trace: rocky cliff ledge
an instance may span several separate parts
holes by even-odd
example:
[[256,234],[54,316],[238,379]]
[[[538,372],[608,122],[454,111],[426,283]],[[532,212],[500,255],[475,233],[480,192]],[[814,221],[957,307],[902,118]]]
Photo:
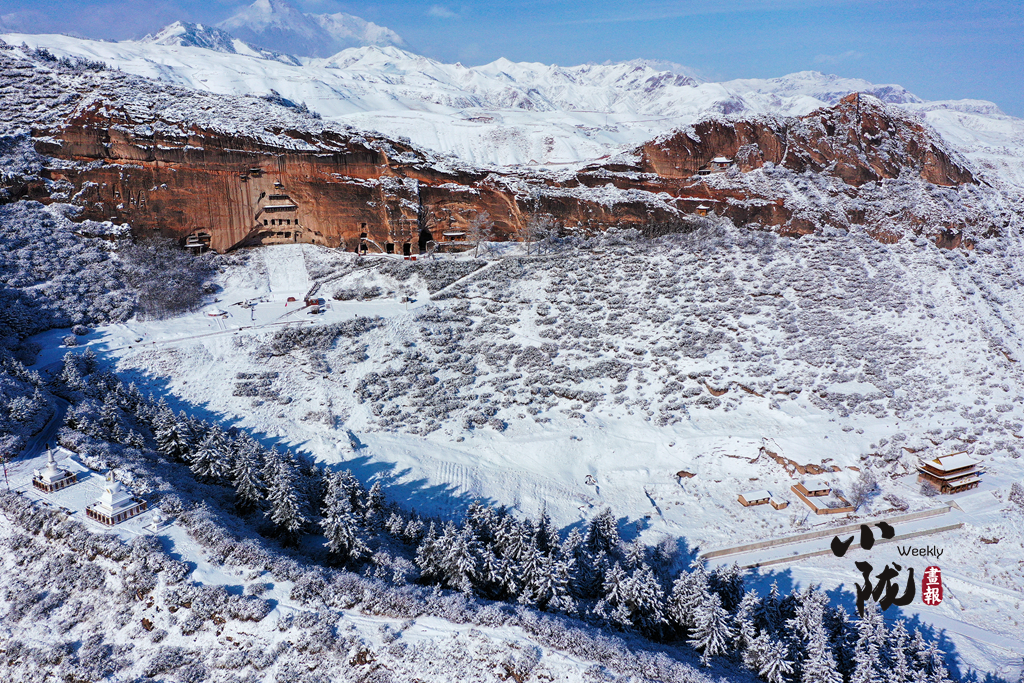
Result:
[[740,225],[798,236],[826,227],[849,229],[861,226],[879,239],[892,240],[908,233],[924,235],[945,247],[968,245],[980,236],[999,234],[1018,218],[1010,201],[981,182],[964,161],[915,118],[872,97],[852,94],[837,104],[802,117],[712,118],[651,141],[630,153],[571,173],[518,172],[474,169],[397,141],[318,121],[255,98],[228,98],[185,90],[111,72],[55,75],[36,65],[10,60],[0,91],[14,94],[8,116],[31,120],[31,140],[43,166],[28,180],[15,174],[1,175],[0,196],[80,204],[83,218],[130,223],[136,234],[200,240],[221,251],[245,245],[298,241],[355,249],[362,241],[374,250],[419,253],[429,241],[458,240],[474,221],[484,223],[491,239],[515,239],[526,234],[533,217],[542,216],[561,228],[596,231],[615,226],[640,228],[652,233],[688,229],[697,215],[718,214]]

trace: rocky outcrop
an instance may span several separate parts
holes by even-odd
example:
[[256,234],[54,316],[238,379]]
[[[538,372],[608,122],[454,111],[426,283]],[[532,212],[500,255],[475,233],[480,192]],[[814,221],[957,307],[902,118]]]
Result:
[[373,250],[419,253],[429,240],[444,242],[486,213],[490,239],[516,239],[538,214],[562,227],[595,232],[616,225],[658,230],[686,229],[688,216],[707,212],[790,235],[806,234],[826,225],[845,227],[862,225],[883,241],[906,229],[929,236],[944,247],[970,245],[967,233],[999,232],[998,220],[981,212],[950,210],[977,181],[969,169],[915,120],[873,98],[854,95],[802,118],[711,119],[641,146],[628,162],[590,166],[570,176],[489,173],[442,164],[404,143],[325,128],[317,133],[266,125],[267,136],[219,131],[208,127],[163,121],[157,111],[133,111],[97,101],[56,124],[33,131],[37,152],[55,161],[41,174],[52,183],[23,186],[20,196],[57,197],[83,206],[82,218],[129,222],[137,234],[200,239],[221,251],[240,246],[297,241],[354,249],[364,242]]
[[689,178],[695,175],[715,157],[731,158],[741,172],[748,172],[770,163],[800,173],[807,171],[831,175],[854,187],[886,179],[894,179],[909,171],[929,183],[946,186],[976,183],[975,179],[964,163],[954,160],[919,122],[871,97],[853,93],[832,107],[820,109],[800,118],[765,117],[749,120],[711,119],[668,137],[647,143],[640,149],[641,159],[638,170],[665,178]]

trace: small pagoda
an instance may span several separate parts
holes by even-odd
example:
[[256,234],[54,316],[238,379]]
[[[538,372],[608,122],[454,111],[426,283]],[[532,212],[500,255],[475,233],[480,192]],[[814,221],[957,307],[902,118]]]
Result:
[[103,492],[98,500],[86,508],[87,517],[108,526],[112,526],[131,518],[147,510],[147,503],[140,498],[133,496],[130,490],[123,487],[119,482],[115,481],[108,475]]
[[69,470],[58,467],[53,454],[53,450],[47,448],[47,464],[42,470],[36,469],[32,480],[33,487],[47,494],[60,490],[77,483],[78,479],[77,474]]
[[975,488],[980,484],[982,471],[978,469],[979,463],[964,452],[959,452],[950,455],[940,456],[930,460],[922,460],[918,467],[919,475],[917,480],[933,484],[942,494],[957,493]]

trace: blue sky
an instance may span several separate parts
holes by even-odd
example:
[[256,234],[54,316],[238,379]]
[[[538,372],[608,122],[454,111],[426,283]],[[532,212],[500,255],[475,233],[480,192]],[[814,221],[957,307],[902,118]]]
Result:
[[[404,37],[414,51],[448,62],[485,63],[500,57],[565,65],[642,58],[668,60],[690,67],[706,78],[774,77],[801,70],[816,70],[883,83],[899,83],[925,99],[991,99],[1010,114],[1024,117],[1024,1],[819,0],[617,1],[572,2],[565,0],[439,0],[360,3],[340,0],[293,0],[292,4],[307,12],[348,12],[389,27]],[[35,32],[72,32],[89,37],[118,39],[140,36],[176,19],[213,23],[229,16],[247,2],[233,0],[0,0],[0,20],[8,26]]]

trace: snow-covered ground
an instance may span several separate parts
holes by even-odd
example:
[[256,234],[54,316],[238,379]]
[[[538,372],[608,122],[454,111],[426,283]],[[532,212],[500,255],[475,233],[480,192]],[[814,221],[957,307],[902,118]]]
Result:
[[[58,671],[74,671],[80,680],[121,680],[127,675],[154,680],[233,680],[231,672],[244,670],[264,672],[274,680],[313,680],[300,677],[311,672],[337,680],[368,680],[488,681],[509,675],[575,682],[592,680],[595,673],[607,680],[624,680],[593,660],[560,651],[518,627],[465,624],[427,615],[404,619],[341,609],[311,610],[293,595],[295,582],[274,580],[271,573],[212,560],[177,524],[165,525],[154,537],[167,555],[186,562],[176,584],[171,584],[166,569],[158,586],[147,587],[145,599],[128,587],[139,569],[139,561],[98,556],[83,563],[79,548],[69,548],[53,541],[27,544],[23,531],[0,514],[0,546],[17,543],[18,553],[0,553],[0,574],[9,578],[4,588],[22,588],[21,594],[7,590],[0,597],[0,605],[7,611],[31,589],[52,595],[44,618],[0,624],[5,658],[0,667],[12,681],[40,680]],[[213,615],[213,629],[202,626],[209,618],[210,588],[216,599],[255,595],[268,606],[253,618]],[[51,506],[75,502],[90,485],[86,481],[60,493]],[[110,531],[129,541],[139,526],[134,519]],[[114,651],[98,652],[89,636],[99,633]],[[120,670],[114,678],[108,668],[111,653]],[[181,579],[197,584],[209,592],[200,592]],[[85,633],[86,642],[72,640]],[[177,671],[173,679],[163,677]]]
[[[854,236],[750,243],[735,236],[697,249],[691,244],[638,251],[630,242],[581,253],[503,258],[441,290],[421,264],[339,253],[309,245],[269,246],[226,272],[215,305],[228,314],[212,318],[205,311],[162,322],[132,322],[101,329],[90,346],[140,385],[152,384],[229,421],[350,469],[365,480],[381,479],[405,506],[450,515],[476,498],[507,505],[532,516],[545,507],[561,527],[575,525],[610,505],[627,537],[682,538],[693,552],[896,515],[953,504],[947,516],[895,527],[898,534],[963,522],[959,529],[851,552],[843,559],[821,556],[762,568],[756,585],[777,580],[784,588],[819,583],[850,606],[858,558],[914,566],[918,576],[931,563],[943,568],[948,598],[936,609],[916,601],[901,613],[945,632],[967,668],[1012,677],[1023,645],[1024,531],[1006,499],[1011,483],[1024,479],[1019,442],[1024,434],[1024,397],[1020,247],[1012,237],[967,255],[908,240],[888,246]],[[770,455],[824,468],[834,487],[848,493],[865,467],[877,474],[882,488],[855,515],[815,516],[788,488],[799,480]],[[919,457],[969,450],[987,469],[981,487],[964,495],[923,496],[914,471]],[[373,323],[311,347],[301,333],[359,317]],[[787,509],[740,507],[736,495],[760,488],[791,502]],[[241,373],[273,373],[272,389],[257,398],[239,391]],[[314,281],[331,304],[318,316],[298,307]],[[942,547],[940,559],[901,560],[897,547]],[[371,292],[369,301],[331,299],[338,292]],[[744,563],[773,558],[769,550],[744,556]],[[51,349],[59,333],[39,338]]]
[[[886,246],[857,233],[790,239],[732,230],[705,238],[677,237],[653,244],[607,236],[594,248],[529,256],[507,245],[478,271],[468,255],[412,263],[382,256],[360,258],[309,245],[270,247],[231,257],[216,295],[202,310],[169,320],[128,322],[99,328],[80,340],[128,379],[221,422],[232,423],[388,486],[389,495],[408,507],[449,517],[479,498],[535,517],[543,507],[562,528],[577,526],[610,505],[626,538],[681,539],[689,554],[951,505],[943,516],[896,525],[898,535],[962,524],[959,528],[835,556],[820,555],[762,567],[752,583],[762,591],[774,580],[784,589],[820,583],[849,608],[859,559],[915,567],[942,566],[947,598],[934,609],[916,600],[900,613],[942,632],[955,647],[962,668],[1015,679],[1024,645],[1024,516],[1007,498],[1012,483],[1024,481],[1024,334],[1024,251],[1017,234],[979,242],[975,252],[946,251],[911,237]],[[799,115],[855,89],[873,91],[919,114],[998,183],[1024,184],[1024,124],[984,102],[922,102],[902,89],[804,73],[780,79],[708,84],[643,63],[564,68],[502,61],[476,68],[440,64],[393,48],[362,48],[300,65],[172,45],[90,42],[59,36],[4,35],[5,41],[103,61],[134,73],[206,91],[240,94],[278,92],[335,120],[383,131],[479,164],[572,165],[611,154],[708,114],[770,112]],[[854,515],[815,516],[790,490],[797,477],[783,461],[824,469],[833,487],[848,493],[869,469],[881,487]],[[979,489],[954,496],[927,496],[916,480],[917,460],[964,449],[987,469]],[[417,660],[471,650],[472,633],[422,619],[402,632],[420,647]],[[235,586],[234,569],[219,568],[173,524],[161,534],[173,553],[194,563],[193,577],[206,584]],[[823,540],[722,558],[755,564],[828,548]],[[35,338],[43,347],[35,367],[51,367],[67,350],[59,345],[68,330],[53,330]],[[51,501],[75,511],[99,492],[95,475]],[[759,488],[791,503],[785,510],[740,507],[737,494]],[[384,622],[352,615],[353,629],[372,639]],[[942,549],[940,558],[905,559],[900,547]],[[13,482],[22,488],[38,457],[17,464]],[[313,289],[329,303],[315,315],[303,302]],[[289,586],[268,592],[284,615]],[[573,661],[555,673],[573,679],[587,663]],[[147,521],[137,518],[116,531],[128,538]],[[280,645],[283,635],[260,632],[260,646]],[[420,636],[449,643],[453,646],[422,647]]]
[[57,55],[99,60],[127,72],[207,92],[236,95],[277,93],[296,104],[302,103],[333,121],[408,139],[415,144],[478,165],[565,168],[613,155],[706,116],[765,113],[801,116],[855,91],[870,93],[915,112],[992,177],[1020,186],[1024,179],[1024,121],[1004,115],[993,103],[970,100],[925,103],[898,85],[883,85],[813,72],[801,72],[774,79],[742,79],[720,83],[700,82],[681,67],[641,60],[605,65],[589,64],[571,67],[502,60],[475,67],[445,64],[393,47],[372,46],[346,49],[326,59],[303,59],[301,66],[246,53],[233,54],[195,47],[137,42],[100,42],[55,35],[3,34],[0,38],[10,44],[45,48]]

